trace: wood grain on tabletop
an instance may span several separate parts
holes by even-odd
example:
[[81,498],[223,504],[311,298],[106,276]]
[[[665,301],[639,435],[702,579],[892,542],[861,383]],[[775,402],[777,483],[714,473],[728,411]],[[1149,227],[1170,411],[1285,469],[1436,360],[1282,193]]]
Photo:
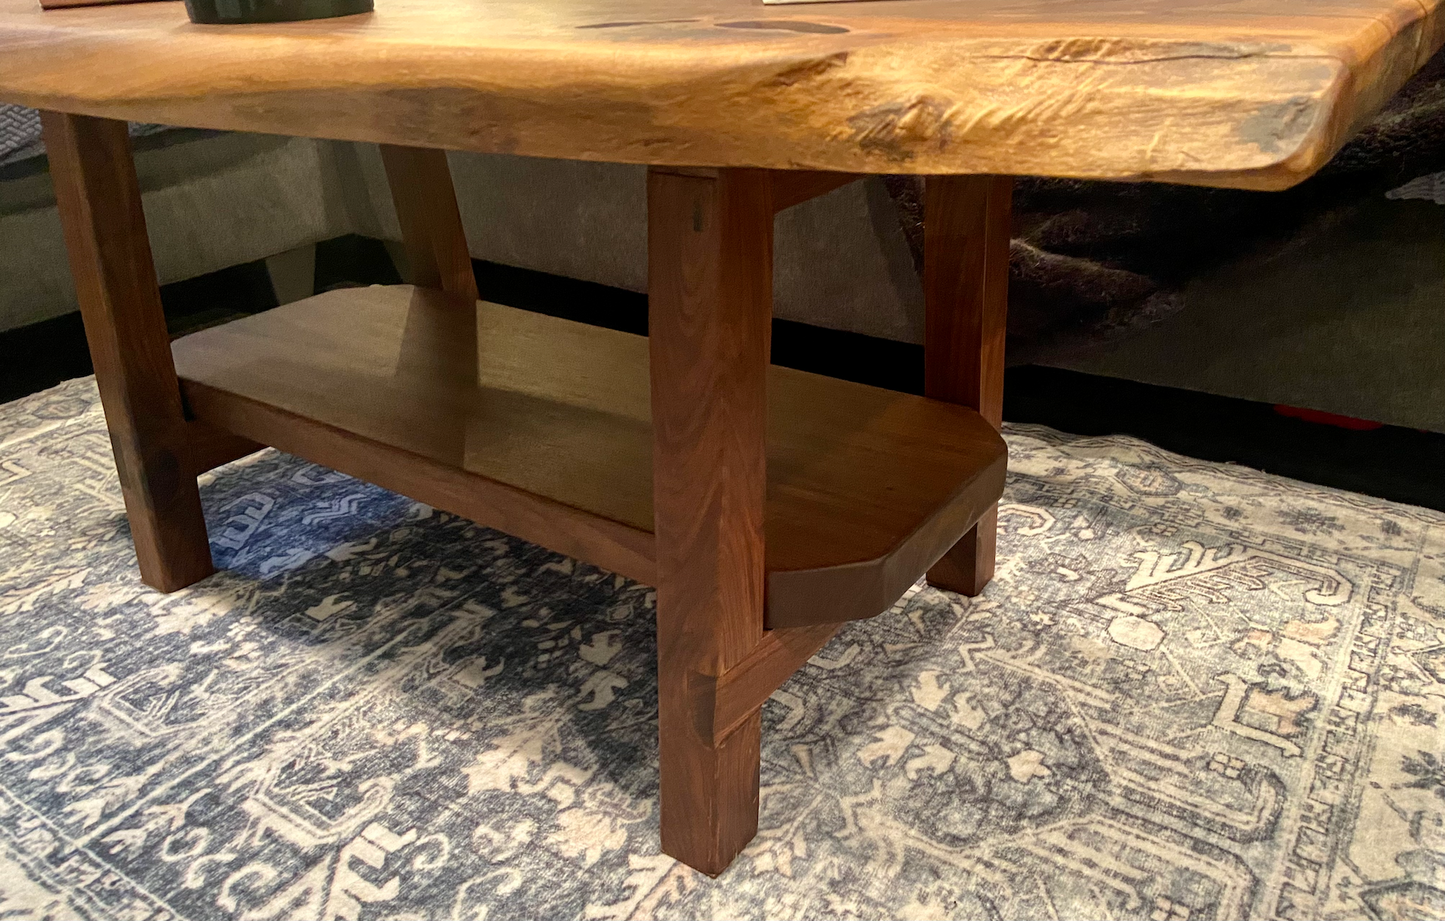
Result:
[[1164,180],[1260,188],[1284,188],[1311,173],[1438,48],[1443,40],[1439,0],[915,0],[767,7],[753,0],[382,0],[373,14],[307,22],[229,26],[191,25],[179,1],[41,11],[34,0],[0,0],[0,100],[119,119],[564,158],[678,165],[754,166],[876,173],[997,173]]

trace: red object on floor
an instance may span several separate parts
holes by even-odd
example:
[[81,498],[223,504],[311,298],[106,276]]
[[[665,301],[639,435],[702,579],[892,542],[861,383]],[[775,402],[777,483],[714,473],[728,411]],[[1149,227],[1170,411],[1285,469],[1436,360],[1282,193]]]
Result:
[[1275,412],[1286,417],[1296,418],[1309,422],[1327,425],[1354,431],[1368,431],[1383,428],[1383,423],[1355,418],[1321,411],[1276,404],[1274,408]]

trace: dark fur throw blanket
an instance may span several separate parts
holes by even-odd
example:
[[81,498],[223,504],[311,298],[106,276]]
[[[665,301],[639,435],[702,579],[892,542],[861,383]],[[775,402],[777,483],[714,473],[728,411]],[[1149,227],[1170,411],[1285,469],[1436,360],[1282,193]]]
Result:
[[[1152,324],[1184,307],[1181,289],[1191,277],[1237,257],[1308,244],[1313,232],[1339,219],[1355,205],[1425,175],[1445,171],[1445,52],[1439,53],[1318,174],[1285,192],[1256,192],[1155,184],[1020,178],[1015,185],[1010,275],[1009,363],[1024,363],[1089,351]],[[922,180],[896,175],[886,180],[919,269],[922,261]]]

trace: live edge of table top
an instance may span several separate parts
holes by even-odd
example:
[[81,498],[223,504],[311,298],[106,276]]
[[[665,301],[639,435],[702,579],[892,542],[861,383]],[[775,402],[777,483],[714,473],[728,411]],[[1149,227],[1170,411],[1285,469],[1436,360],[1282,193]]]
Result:
[[179,1],[41,11],[35,0],[0,0],[0,100],[75,113],[178,125],[564,158],[684,166],[747,166],[871,173],[992,173],[1156,180],[1267,189],[1287,187],[1312,173],[1442,44],[1439,0],[901,0],[764,7],[758,0],[379,0],[374,14],[322,21],[246,26],[193,26]]

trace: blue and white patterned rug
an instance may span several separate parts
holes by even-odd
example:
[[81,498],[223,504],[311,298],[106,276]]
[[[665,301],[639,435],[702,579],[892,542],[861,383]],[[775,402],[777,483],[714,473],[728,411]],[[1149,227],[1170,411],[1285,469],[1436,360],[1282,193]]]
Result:
[[764,709],[761,834],[721,878],[710,881],[658,853],[652,592],[641,587],[296,459],[268,451],[205,476],[202,490],[220,574],[182,593],[163,597],[139,583],[99,408],[92,383],[80,380],[0,409],[0,919],[1053,918],[1069,919],[1438,918],[1445,916],[1445,516],[1173,455],[1128,438],[1077,438],[1030,426],[1008,429],[1013,469],[1001,517],[1001,571],[985,595],[973,601],[922,588],[884,616],[847,626]]

